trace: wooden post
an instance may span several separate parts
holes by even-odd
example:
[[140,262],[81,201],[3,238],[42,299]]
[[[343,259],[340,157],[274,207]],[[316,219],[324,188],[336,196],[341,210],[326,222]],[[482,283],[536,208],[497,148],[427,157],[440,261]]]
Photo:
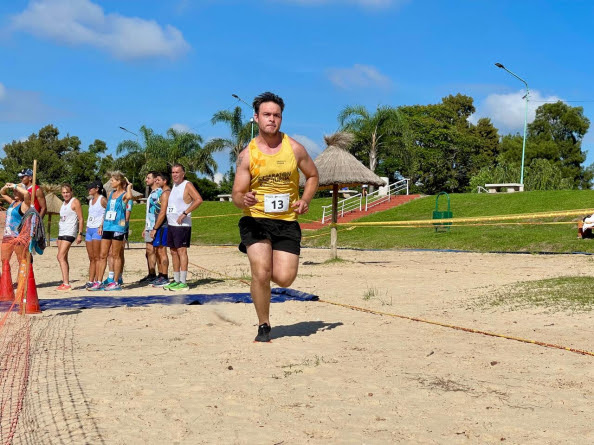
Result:
[[338,184],[333,184],[332,205],[331,242],[331,259],[337,259],[337,229],[336,225],[337,221],[337,215],[338,193]]

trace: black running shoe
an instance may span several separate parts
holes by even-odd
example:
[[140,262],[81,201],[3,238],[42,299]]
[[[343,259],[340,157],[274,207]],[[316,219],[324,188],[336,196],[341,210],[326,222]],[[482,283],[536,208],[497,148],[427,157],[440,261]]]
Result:
[[158,276],[149,274],[138,281],[141,283],[149,283],[157,278],[157,277]]
[[271,326],[266,323],[263,324],[258,326],[258,334],[256,337],[254,341],[257,342],[270,342],[270,338]]

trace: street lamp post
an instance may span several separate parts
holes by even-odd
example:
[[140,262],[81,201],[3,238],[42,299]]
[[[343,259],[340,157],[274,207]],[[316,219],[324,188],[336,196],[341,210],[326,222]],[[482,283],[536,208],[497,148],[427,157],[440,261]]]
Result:
[[525,84],[526,88],[526,95],[524,96],[525,102],[525,117],[524,124],[523,145],[522,149],[521,172],[521,176],[520,183],[524,186],[524,169],[525,149],[526,143],[527,121],[528,104],[529,92],[529,88],[527,82],[523,79],[508,69],[501,63],[495,63],[495,66],[502,69],[506,71],[518,79]]
[[132,134],[138,138],[138,135],[135,133],[129,130],[122,126],[119,126],[119,128],[126,132],[130,133],[131,134]]
[[[251,139],[253,139],[254,135],[254,120],[253,115],[250,119],[251,127]],[[249,107],[252,108],[252,106],[242,99],[237,95],[236,94],[232,94],[232,96]]]

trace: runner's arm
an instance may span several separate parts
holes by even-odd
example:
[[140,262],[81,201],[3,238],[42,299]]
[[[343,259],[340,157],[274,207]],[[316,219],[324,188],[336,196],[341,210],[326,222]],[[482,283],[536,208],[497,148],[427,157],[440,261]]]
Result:
[[249,153],[248,149],[244,149],[239,155],[237,159],[236,173],[232,191],[232,201],[238,208],[243,209],[255,205],[258,201],[254,192],[250,191],[251,175],[249,169]]
[[187,208],[185,212],[187,213],[191,213],[192,211],[196,209],[202,204],[203,200],[197,189],[196,189],[192,183],[188,183],[186,187],[190,196],[192,200],[192,204]]
[[[15,193],[19,193],[23,198],[23,203],[25,207],[23,211],[24,213],[28,209],[31,203],[31,196],[25,187],[21,184],[19,184],[7,183],[5,187],[7,186],[14,189]],[[12,197],[10,202],[11,203],[12,201]]]
[[0,190],[0,195],[10,206],[14,200],[11,196],[6,193],[6,189],[8,188],[12,188],[13,186],[14,185],[10,183],[6,183]]
[[123,197],[123,201],[127,203],[128,201],[133,199],[132,188],[133,190],[133,184],[129,182],[127,178],[125,178],[125,179],[127,183],[126,191]]
[[297,214],[301,214],[306,213],[309,209],[309,204],[313,198],[318,188],[319,180],[318,171],[312,159],[303,145],[292,139],[291,142],[294,152],[299,170],[301,170],[306,177],[306,181],[303,193],[300,199],[294,203],[292,206]]
[[78,233],[76,239],[76,244],[80,244],[82,240],[82,236],[84,223],[82,211],[82,208],[79,200],[75,198],[74,198],[72,206],[73,206],[73,209],[77,215],[78,221]]
[[42,220],[47,211],[47,206],[44,192],[39,188],[38,187],[35,193],[36,195],[36,199],[39,203],[40,207],[39,213]]

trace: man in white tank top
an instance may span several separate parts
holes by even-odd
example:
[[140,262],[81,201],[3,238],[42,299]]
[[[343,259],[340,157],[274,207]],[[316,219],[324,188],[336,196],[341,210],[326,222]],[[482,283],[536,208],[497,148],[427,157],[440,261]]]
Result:
[[172,167],[172,187],[167,206],[167,219],[168,223],[167,244],[171,251],[174,274],[174,281],[164,287],[164,289],[171,290],[185,290],[189,288],[186,283],[188,266],[188,261],[187,248],[189,248],[191,239],[191,212],[199,207],[203,200],[198,192],[191,182],[185,180],[185,168],[180,164],[175,163]]

